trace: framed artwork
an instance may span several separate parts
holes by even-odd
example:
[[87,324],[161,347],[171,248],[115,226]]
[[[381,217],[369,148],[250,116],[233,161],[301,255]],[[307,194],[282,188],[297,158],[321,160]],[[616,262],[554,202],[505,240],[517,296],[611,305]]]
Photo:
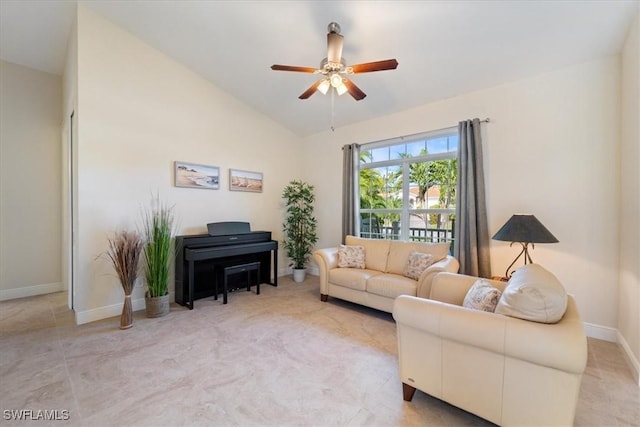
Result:
[[174,164],[175,169],[174,174],[175,187],[182,187],[208,189],[219,189],[219,184],[220,172],[219,167],[185,162],[175,161]]
[[229,171],[229,189],[232,191],[261,192],[263,188],[263,174],[259,172],[255,172],[231,169]]

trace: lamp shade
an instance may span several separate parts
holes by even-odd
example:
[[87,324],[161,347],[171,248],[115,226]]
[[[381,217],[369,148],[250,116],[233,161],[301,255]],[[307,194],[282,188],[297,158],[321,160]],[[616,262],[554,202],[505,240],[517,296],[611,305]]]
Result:
[[493,237],[494,240],[528,243],[556,243],[560,241],[533,215],[515,214],[503,225]]

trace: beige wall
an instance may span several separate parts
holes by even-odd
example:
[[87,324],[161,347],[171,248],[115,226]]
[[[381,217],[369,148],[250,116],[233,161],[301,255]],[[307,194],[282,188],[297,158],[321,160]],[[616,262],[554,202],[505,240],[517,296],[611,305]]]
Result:
[[[532,78],[425,105],[414,109],[308,137],[303,141],[307,178],[318,190],[320,248],[340,243],[341,167],[341,145],[354,142],[362,143],[453,126],[461,119],[490,117],[491,123],[483,125],[490,233],[494,234],[513,213],[533,213],[559,239],[560,243],[536,246],[532,253],[533,260],[554,272],[576,298],[583,320],[588,323],[590,335],[615,340],[617,323],[618,209],[617,172],[619,139],[620,81],[619,56],[615,56],[558,70]],[[492,241],[492,266],[494,274],[502,274],[518,252],[503,242]]]
[[62,86],[60,77],[0,60],[0,300],[22,297],[61,290],[61,234],[60,230],[61,212],[60,194],[61,190],[60,143],[61,101]]
[[[77,43],[78,67],[78,160],[78,264],[75,302],[77,319],[80,323],[117,314],[124,295],[108,261],[97,257],[106,249],[107,236],[118,228],[135,228],[139,223],[141,206],[149,203],[152,193],[158,193],[162,199],[175,206],[179,234],[205,233],[208,222],[231,220],[249,221],[254,230],[269,230],[279,240],[282,217],[280,192],[289,180],[299,176],[300,141],[294,134],[243,104],[168,57],[90,11],[81,7],[78,11]],[[222,187],[218,190],[177,188],[173,186],[173,164],[176,160],[220,166]],[[264,172],[264,193],[232,192],[228,190],[228,168]],[[140,286],[134,293],[134,300],[141,300],[143,294]]]
[[635,21],[625,43],[622,53],[622,110],[621,121],[620,206],[620,223],[619,242],[620,262],[618,328],[627,351],[635,355],[635,369],[640,383],[640,312],[640,144],[640,14]]

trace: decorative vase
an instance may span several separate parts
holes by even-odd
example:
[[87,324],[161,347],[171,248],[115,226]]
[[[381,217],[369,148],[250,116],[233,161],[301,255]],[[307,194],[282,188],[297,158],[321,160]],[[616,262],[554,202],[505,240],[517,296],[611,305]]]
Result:
[[147,292],[145,295],[145,304],[146,314],[148,318],[152,318],[161,317],[167,315],[170,311],[170,307],[169,294],[163,296],[155,297],[150,297]]
[[294,268],[293,271],[293,278],[294,282],[300,283],[304,281],[306,273],[306,269],[298,269]]
[[133,327],[133,313],[131,299],[131,295],[126,295],[121,316],[120,323],[120,329],[127,329]]

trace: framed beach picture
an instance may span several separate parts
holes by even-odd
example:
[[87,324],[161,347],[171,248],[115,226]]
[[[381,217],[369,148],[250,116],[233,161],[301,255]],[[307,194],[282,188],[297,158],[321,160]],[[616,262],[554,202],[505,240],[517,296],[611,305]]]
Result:
[[174,161],[175,171],[174,176],[176,187],[182,187],[208,189],[219,189],[219,183],[220,175],[219,167],[206,165]]
[[262,192],[263,186],[263,174],[259,172],[255,172],[231,169],[229,171],[229,189],[233,191]]

